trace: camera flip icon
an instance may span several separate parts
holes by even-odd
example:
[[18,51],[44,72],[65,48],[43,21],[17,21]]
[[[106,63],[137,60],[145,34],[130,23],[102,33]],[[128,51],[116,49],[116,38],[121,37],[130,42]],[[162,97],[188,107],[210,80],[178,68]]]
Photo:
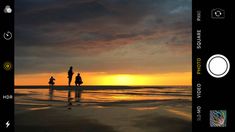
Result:
[[214,8],[216,9],[212,9],[211,12],[211,18],[214,19],[224,19],[225,17],[225,10],[224,10],[220,8]]

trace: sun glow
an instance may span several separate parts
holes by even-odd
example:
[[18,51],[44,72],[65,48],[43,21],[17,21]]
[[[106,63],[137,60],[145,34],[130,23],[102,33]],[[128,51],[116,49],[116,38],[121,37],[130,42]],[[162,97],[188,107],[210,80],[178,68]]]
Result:
[[135,75],[123,74],[119,74],[115,75],[109,75],[102,78],[101,84],[104,85],[106,84],[111,85],[136,85],[147,84],[148,82],[146,78],[142,76]]
[[[83,81],[83,85],[130,85],[128,86],[137,85],[191,85],[191,72],[176,73],[158,74],[117,74],[97,73],[93,73],[81,72],[81,74]],[[68,83],[67,73],[59,73],[53,74],[49,73],[45,73],[43,74],[32,74],[16,75],[15,78],[15,84],[18,85],[48,85],[48,79],[52,76],[56,79],[55,83],[57,84],[55,85],[67,85]],[[75,76],[74,75],[72,82],[72,84],[74,84],[74,80]]]

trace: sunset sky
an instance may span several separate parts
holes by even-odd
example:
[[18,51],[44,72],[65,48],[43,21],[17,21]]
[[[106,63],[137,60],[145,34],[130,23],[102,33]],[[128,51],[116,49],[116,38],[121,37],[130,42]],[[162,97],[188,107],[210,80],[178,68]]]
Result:
[[74,73],[73,83],[76,73],[80,72],[85,85],[191,85],[191,4],[191,0],[36,0],[15,0],[15,64],[15,85],[47,85],[49,77],[53,75],[56,79],[56,85],[63,85],[67,84],[67,71],[70,66],[74,67]]

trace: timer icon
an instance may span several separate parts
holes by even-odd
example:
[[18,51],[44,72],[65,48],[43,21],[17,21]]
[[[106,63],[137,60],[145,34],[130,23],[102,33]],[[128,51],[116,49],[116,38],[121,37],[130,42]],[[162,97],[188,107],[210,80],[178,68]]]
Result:
[[12,37],[12,33],[9,31],[8,31],[4,33],[3,36],[5,40],[10,40]]

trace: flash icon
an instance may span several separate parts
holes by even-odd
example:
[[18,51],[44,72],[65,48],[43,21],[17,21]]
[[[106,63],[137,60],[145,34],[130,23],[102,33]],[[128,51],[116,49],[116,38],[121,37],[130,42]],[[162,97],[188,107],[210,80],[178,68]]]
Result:
[[6,123],[6,127],[7,129],[10,125],[10,121],[7,121]]

